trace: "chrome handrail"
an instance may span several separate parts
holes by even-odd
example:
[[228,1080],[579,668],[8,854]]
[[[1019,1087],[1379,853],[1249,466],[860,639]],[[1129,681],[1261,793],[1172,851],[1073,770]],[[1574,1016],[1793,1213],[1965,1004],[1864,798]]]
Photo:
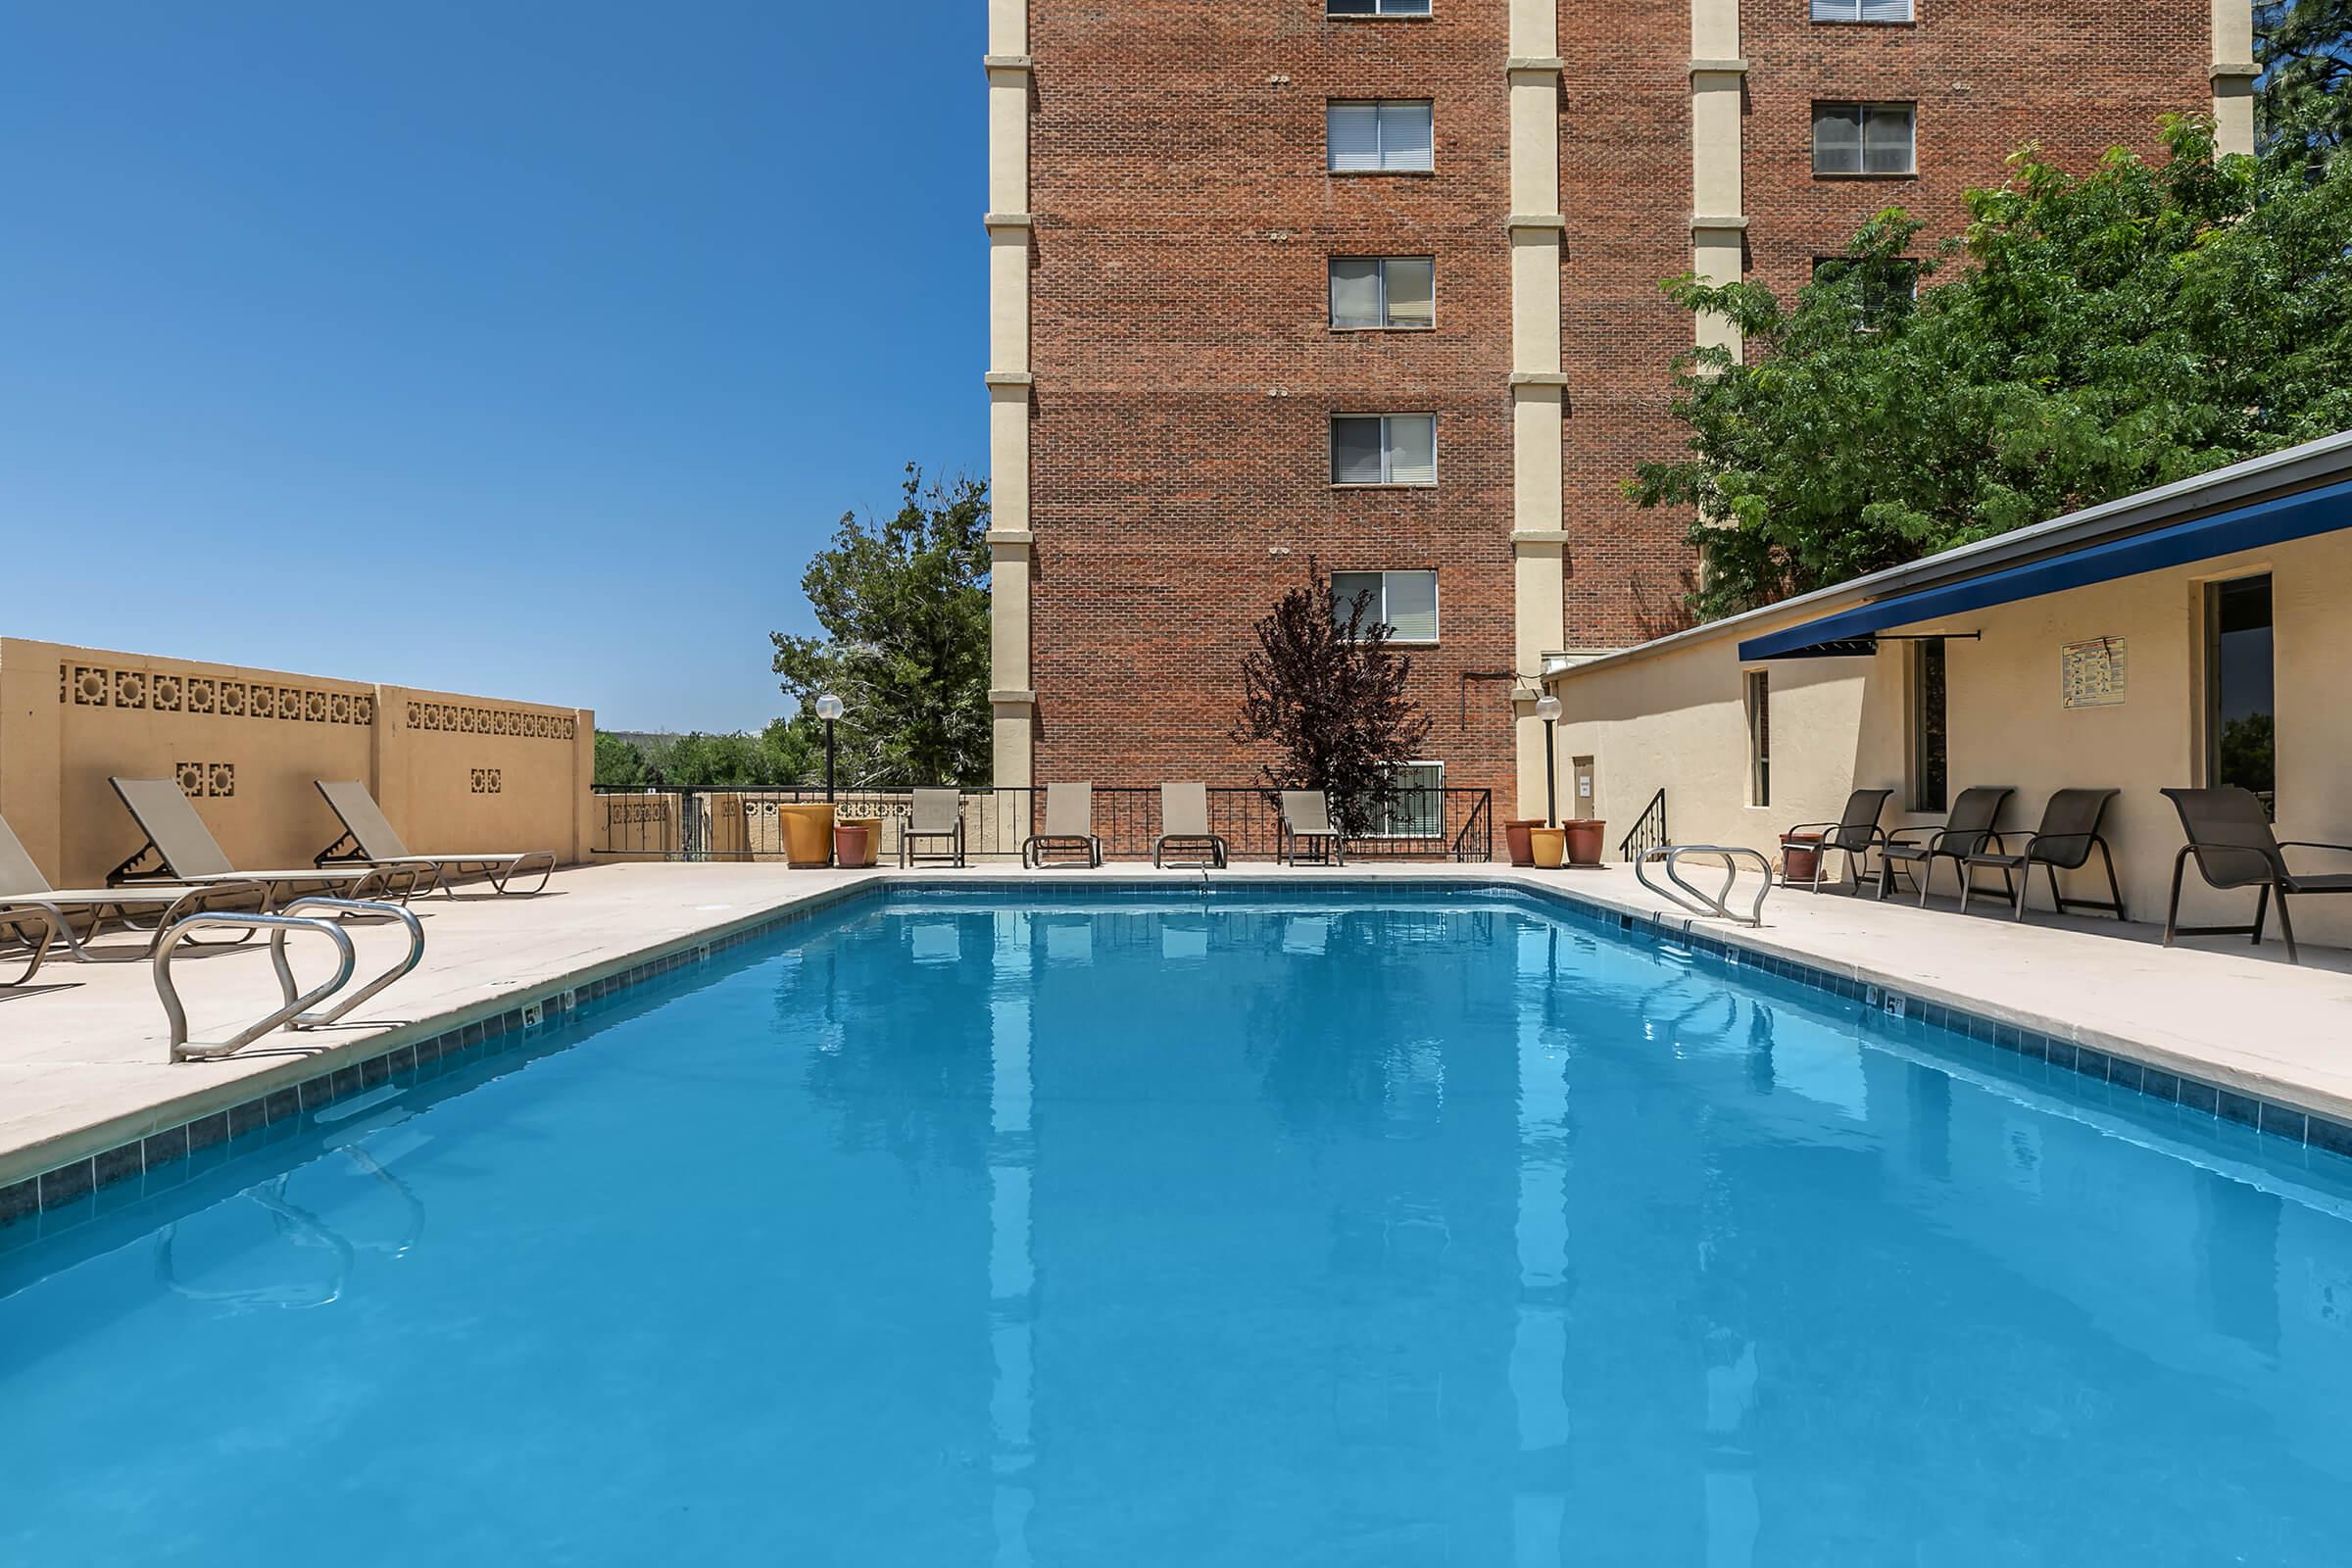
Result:
[[[407,957],[340,1001],[328,1011],[302,1011],[287,1020],[287,1028],[298,1031],[329,1026],[416,967],[424,953],[424,934],[418,917],[403,905],[310,894],[281,903],[279,912],[288,914],[301,909],[326,909],[342,915],[388,916],[405,924],[411,940]],[[271,933],[271,957],[285,1001],[294,1002],[298,988],[285,953],[285,928]]]
[[[1656,847],[1642,853],[1635,863],[1638,881],[1649,891],[1697,915],[1718,917],[1751,926],[1761,926],[1761,909],[1773,884],[1770,860],[1758,851],[1740,846],[1685,845]],[[1688,883],[1679,871],[1679,862],[1686,855],[1721,859],[1724,878],[1722,886],[1711,895]],[[1763,876],[1750,910],[1745,916],[1735,912],[1728,904],[1742,860],[1752,860]],[[1671,889],[1652,882],[1646,870],[1652,862],[1661,862]]]
[[[228,1056],[332,995],[349,980],[357,963],[352,940],[334,923],[321,919],[274,914],[201,912],[183,917],[159,938],[151,964],[155,984],[169,1020],[171,1059],[177,1061],[211,1059]],[[280,981],[289,991],[285,1004],[221,1041],[190,1042],[185,1010],[170,975],[171,960],[177,948],[198,929],[217,927],[270,931]],[[317,931],[329,937],[339,951],[337,970],[325,983],[306,993],[293,994],[290,970],[282,960],[282,937],[293,930]]]

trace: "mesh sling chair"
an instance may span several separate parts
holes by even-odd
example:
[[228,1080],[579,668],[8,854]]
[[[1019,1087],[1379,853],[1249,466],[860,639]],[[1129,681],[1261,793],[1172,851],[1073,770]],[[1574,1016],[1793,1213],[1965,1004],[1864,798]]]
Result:
[[1322,863],[1346,864],[1345,838],[1331,816],[1327,793],[1317,790],[1284,790],[1280,792],[1280,860],[1296,866],[1305,846],[1319,846],[1315,853]]
[[[2290,962],[2300,962],[2288,908],[2290,896],[2352,893],[2352,871],[2301,875],[2286,864],[2284,849],[2321,850],[2352,855],[2352,846],[2302,841],[2277,841],[2260,797],[2239,787],[2210,788],[2167,788],[2161,792],[2175,804],[2187,841],[2176,857],[2163,940],[2169,948],[2180,935],[2250,935],[2256,947],[2261,943],[2269,906],[2275,895],[2279,926]],[[2193,858],[2202,878],[2216,890],[2259,889],[2255,917],[2250,926],[2180,926],[2178,920],[2185,869]]]
[[[2023,920],[2033,866],[2044,867],[2056,911],[2062,915],[2077,907],[2127,917],[2108,846],[2099,830],[2106,808],[2120,790],[2087,788],[2059,790],[2048,803],[2037,830],[2030,834],[1995,832],[1985,835],[1989,846],[1963,858],[1961,908],[1964,913],[1975,890],[1974,873],[1979,866],[2000,870],[2017,918]],[[2084,867],[2094,847],[2100,855],[2112,898],[2105,902],[2064,896],[2056,873]]]
[[[1173,864],[1190,868],[1224,868],[1228,862],[1228,847],[1224,838],[1210,830],[1206,785],[1199,782],[1163,782],[1160,787],[1161,832],[1154,838],[1152,856],[1155,868]],[[1197,851],[1195,858],[1170,861],[1168,853],[1178,848]]]
[[[911,791],[908,818],[900,838],[900,862],[903,869],[920,863],[949,863],[959,868],[965,865],[965,834],[961,791],[953,787],[918,787]],[[947,841],[947,851],[922,854],[915,849],[918,841]]]
[[[1046,788],[1044,832],[1031,835],[1022,844],[1022,859],[1025,868],[1041,868],[1052,865],[1100,867],[1103,861],[1101,842],[1092,829],[1092,782],[1051,783]],[[1084,860],[1047,858],[1051,853],[1074,851],[1084,856]]]
[[1935,864],[1939,859],[1952,859],[1956,873],[1966,879],[1962,861],[1986,847],[2013,788],[2004,786],[1982,786],[1964,790],[1953,803],[1945,823],[1938,827],[1904,828],[1887,835],[1881,851],[1880,898],[1888,896],[1894,871],[1901,870],[1917,882],[1920,906],[1927,905]]
[[[1887,838],[1877,822],[1892,791],[1886,789],[1858,789],[1852,792],[1838,821],[1800,824],[1787,831],[1783,841],[1810,834],[1818,838],[1810,889],[1819,893],[1832,850],[1845,853],[1850,894],[1857,894],[1867,873],[1867,856],[1874,847],[1883,850]],[[1886,873],[1882,865],[1880,876],[1883,896]]]
[[437,887],[446,896],[456,896],[449,878],[480,873],[499,896],[507,895],[514,878],[538,872],[538,882],[517,896],[528,896],[544,890],[558,860],[554,851],[416,855],[410,853],[364,784],[357,781],[313,781],[345,829],[343,836],[315,858],[321,868],[357,864],[432,873],[428,887]]
[[[395,898],[404,903],[427,879],[419,867],[386,868],[366,864],[260,871],[236,869],[174,779],[135,780],[116,777],[109,782],[148,841],[107,875],[110,889],[145,882],[169,882],[197,887],[228,883],[261,884],[269,906],[294,892],[325,893],[356,900]],[[141,864],[153,856],[160,867],[151,869]]]
[[[228,908],[261,913],[268,906],[268,890],[257,882],[233,879],[205,885],[160,884],[90,890],[61,890],[52,888],[5,820],[0,818],[0,944],[22,944],[31,953],[28,967],[12,984],[28,982],[54,940],[80,962],[105,961],[85,948],[110,921],[150,940],[127,958],[149,957],[165,930],[185,913]],[[132,911],[146,911],[147,924],[139,924]],[[86,924],[77,932],[76,918]]]

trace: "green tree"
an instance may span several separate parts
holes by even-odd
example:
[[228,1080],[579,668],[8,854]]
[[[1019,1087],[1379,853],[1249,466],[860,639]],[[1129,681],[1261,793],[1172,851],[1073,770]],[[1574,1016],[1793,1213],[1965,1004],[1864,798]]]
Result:
[[1691,607],[1704,615],[1737,612],[2352,425],[2352,155],[2327,159],[2316,176],[2298,154],[2216,159],[2207,122],[2167,118],[2161,162],[2117,149],[2080,177],[2023,150],[2003,187],[1970,192],[1966,233],[1924,262],[1907,254],[1921,225],[1895,209],[1865,224],[1841,261],[1786,305],[1761,283],[1707,284],[1687,276],[1666,286],[1685,307],[1729,318],[1746,338],[1745,360],[1709,348],[1677,361],[1675,410],[1692,431],[1687,457],[1641,465],[1627,492],[1643,505],[1691,505],[1706,568]]
[[840,777],[847,783],[983,783],[989,777],[991,747],[988,508],[985,485],[971,478],[925,489],[919,469],[907,466],[900,512],[879,523],[845,514],[830,546],[811,561],[802,585],[826,635],[817,638],[773,634],[775,668],[785,692],[802,702],[800,722],[807,722],[817,696],[839,695],[847,709],[837,727]]
[[1396,795],[1396,769],[1417,758],[1431,723],[1406,694],[1411,660],[1389,645],[1393,628],[1370,618],[1372,594],[1365,592],[1339,603],[1330,576],[1310,561],[1310,583],[1287,590],[1254,628],[1256,646],[1243,660],[1244,701],[1232,737],[1246,744],[1273,743],[1280,748],[1276,760],[1260,766],[1260,780],[1268,790],[1316,789],[1328,791],[1337,823],[1350,836],[1365,833],[1381,820]]
[[614,789],[641,789],[646,783],[645,756],[636,743],[617,735],[599,731],[595,737],[593,783],[596,787]]
[[655,738],[642,743],[602,731],[597,736],[595,783],[601,787],[619,789],[781,788],[813,784],[821,778],[821,741],[812,720],[778,718],[758,735],[692,733]]
[[2267,145],[2286,144],[2324,154],[2343,145],[2352,133],[2352,0],[2258,0],[2255,7],[2256,62],[2264,72],[2257,84],[2258,128]]

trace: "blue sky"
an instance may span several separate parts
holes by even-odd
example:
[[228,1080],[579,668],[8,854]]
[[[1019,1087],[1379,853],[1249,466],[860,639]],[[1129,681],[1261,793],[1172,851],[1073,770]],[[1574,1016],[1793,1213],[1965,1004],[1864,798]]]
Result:
[[0,633],[595,708],[609,727],[751,727],[784,709],[766,662],[770,629],[814,629],[798,579],[842,512],[892,506],[905,462],[945,472],[985,470],[983,7],[971,0],[855,5],[406,0],[398,6],[93,1],[13,9],[0,70]]

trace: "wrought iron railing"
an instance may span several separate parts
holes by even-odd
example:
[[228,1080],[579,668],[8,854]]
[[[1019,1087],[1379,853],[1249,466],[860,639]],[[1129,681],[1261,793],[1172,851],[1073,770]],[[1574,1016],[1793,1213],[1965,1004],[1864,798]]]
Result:
[[1634,826],[1624,837],[1619,847],[1621,860],[1638,861],[1643,853],[1669,844],[1666,813],[1666,789],[1660,786]]
[[[596,849],[600,858],[683,860],[771,860],[785,858],[780,806],[826,799],[822,787],[662,790],[597,789]],[[1492,791],[1487,789],[1431,787],[1397,789],[1370,832],[1348,839],[1350,858],[1409,858],[1484,862],[1493,856]],[[967,859],[1017,862],[1024,839],[1044,826],[1045,791],[1031,788],[975,788],[962,792]],[[1095,786],[1092,824],[1108,859],[1148,860],[1161,828],[1157,786]],[[1209,828],[1225,838],[1234,860],[1272,860],[1278,856],[1280,816],[1273,798],[1255,786],[1212,786],[1208,789]],[[909,813],[910,792],[904,789],[842,789],[834,797],[838,817],[880,821],[879,858],[896,863],[901,830]]]

